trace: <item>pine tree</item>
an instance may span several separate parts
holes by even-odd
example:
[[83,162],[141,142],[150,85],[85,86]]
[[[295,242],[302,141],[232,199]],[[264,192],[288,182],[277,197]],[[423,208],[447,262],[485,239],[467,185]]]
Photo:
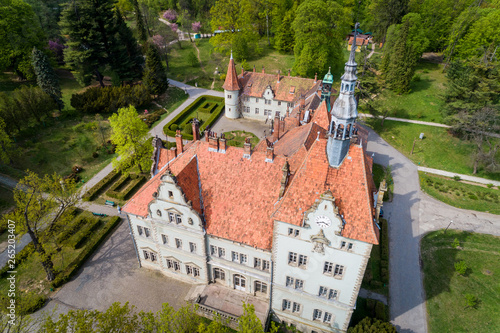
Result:
[[116,9],[115,14],[117,34],[116,38],[118,50],[117,54],[119,60],[115,63],[114,67],[120,81],[131,81],[142,77],[142,70],[144,63],[144,59],[139,46],[130,29],[129,29],[124,21],[120,11]]
[[146,54],[146,67],[144,73],[143,82],[148,89],[150,93],[156,96],[163,94],[167,90],[168,86],[168,82],[165,69],[161,61],[161,57],[157,48],[154,44],[150,43]]
[[146,30],[143,17],[137,0],[132,0],[136,19],[138,37],[141,42],[146,42],[148,38],[148,34]]
[[60,87],[58,78],[53,69],[46,55],[35,47],[34,46],[32,53],[32,63],[37,79],[37,83],[39,87],[55,101],[60,111],[64,105],[62,99],[62,95]]

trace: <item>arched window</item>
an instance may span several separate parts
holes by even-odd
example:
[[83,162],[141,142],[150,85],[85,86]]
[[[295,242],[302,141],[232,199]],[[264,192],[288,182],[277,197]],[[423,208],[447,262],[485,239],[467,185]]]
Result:
[[234,288],[238,290],[245,291],[246,287],[246,279],[244,276],[237,274],[235,274],[234,277]]
[[267,294],[267,284],[264,283],[260,281],[255,281],[255,287],[254,289],[256,293],[258,292],[260,293]]
[[213,274],[214,280],[218,280],[225,281],[225,271],[219,268],[214,268],[213,270]]

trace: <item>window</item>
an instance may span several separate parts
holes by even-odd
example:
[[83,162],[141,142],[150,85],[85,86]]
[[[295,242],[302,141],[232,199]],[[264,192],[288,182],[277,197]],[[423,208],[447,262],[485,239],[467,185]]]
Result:
[[180,271],[180,263],[177,261],[172,259],[168,259],[166,260],[167,264],[167,267],[168,269],[176,271]]
[[289,107],[293,107],[293,103],[287,103],[288,108]]
[[186,265],[186,273],[189,275],[194,275],[192,276],[196,277],[200,275],[200,271],[199,268],[194,267],[190,265]]
[[294,279],[291,277],[287,276],[286,279],[286,286],[289,287],[293,287],[294,283]]
[[272,116],[270,115],[272,115],[272,111],[267,109],[264,109],[264,115]]
[[353,243],[348,243],[348,245],[347,250],[350,251],[351,251],[353,247]]
[[247,95],[246,97],[245,95],[244,100],[248,102],[249,101],[249,97]]
[[170,222],[174,222],[174,214],[170,212],[169,213],[169,220]]
[[193,274],[195,277],[200,276],[200,272],[199,268],[194,267],[193,270]]
[[303,255],[299,255],[299,261],[298,263],[299,267],[305,267],[307,264],[307,256]]
[[291,264],[297,264],[297,253],[289,252],[288,264],[290,265]]
[[168,191],[168,194],[169,198],[173,198],[173,192],[172,191]]
[[298,237],[300,233],[301,232],[297,229],[292,228],[288,228],[288,236],[294,237]]
[[292,311],[293,312],[295,313],[300,312],[301,306],[299,303],[293,302],[293,306]]
[[193,270],[192,271],[192,266],[188,265],[186,265],[186,273],[189,275],[191,275]]
[[255,292],[260,292],[266,294],[267,292],[267,284],[264,283],[259,281],[256,281],[255,284]]
[[225,249],[223,248],[219,248],[218,251],[218,256],[221,257],[225,257]]
[[196,253],[197,249],[197,247],[195,243],[190,242],[189,244],[190,252],[192,253]]
[[262,270],[267,271],[269,271],[270,267],[270,262],[266,260],[263,260],[262,266]]
[[328,290],[328,288],[321,286],[320,285],[319,291],[319,295],[317,296],[322,297],[326,298]]
[[214,280],[225,280],[225,273],[222,269],[218,268],[214,268],[213,272],[214,274]]
[[255,102],[258,103],[259,101],[258,97],[257,99],[256,97]]
[[255,114],[259,114],[259,108],[255,108]]
[[176,248],[181,249],[182,247],[182,240],[177,238],[175,238],[175,240]]
[[247,263],[247,255],[245,254],[240,254],[240,263],[243,264]]
[[304,281],[299,279],[296,279],[295,282],[295,289],[301,290],[303,289],[303,285]]
[[239,261],[239,253],[232,251],[232,261],[237,261],[235,262]]
[[326,323],[330,323],[332,318],[332,314],[331,314],[327,312],[326,311],[324,317],[323,321]]
[[213,245],[210,246],[210,251],[211,255],[220,257],[224,257],[225,255],[225,249],[223,248],[218,247]]
[[143,227],[141,226],[137,226],[138,233],[141,237],[143,234]]
[[341,243],[340,249],[345,249],[346,245],[346,243],[347,242],[343,241]]
[[280,115],[280,111],[276,111],[275,113],[275,117],[279,117]]
[[265,99],[265,104],[267,105],[271,105],[271,100]]
[[163,244],[167,244],[168,242],[168,237],[164,234],[161,235]]
[[334,300],[338,299],[338,291],[334,289],[330,289],[330,290],[329,294],[328,299],[332,300],[333,298]]
[[248,107],[244,107],[245,114],[246,113],[250,113],[250,107],[246,106]]
[[144,259],[148,260],[150,259],[149,252],[145,250],[143,250]]
[[155,262],[156,260],[157,262],[157,257],[155,253],[151,252],[150,251],[151,261]]
[[182,223],[182,220],[180,215],[176,214],[176,223],[178,224]]
[[277,104],[279,106],[281,106],[281,101],[278,101]]
[[322,311],[317,309],[316,308],[313,312],[313,320],[321,320],[322,316]]
[[291,306],[291,302],[288,300],[284,299],[283,302],[283,310],[290,310]]
[[163,216],[162,215],[161,211],[158,209],[157,212],[156,212],[159,217]]
[[254,268],[256,268],[260,269],[262,261],[262,260],[258,258],[254,258]]
[[342,277],[344,272],[344,266],[342,265],[336,265],[335,268],[334,276],[338,277]]
[[150,229],[145,227],[144,226],[144,231],[145,237],[150,237]]
[[323,273],[326,274],[327,274],[331,275],[333,268],[333,263],[327,262],[326,261],[324,265],[324,269]]
[[227,95],[227,98],[230,99],[232,98],[232,95]]

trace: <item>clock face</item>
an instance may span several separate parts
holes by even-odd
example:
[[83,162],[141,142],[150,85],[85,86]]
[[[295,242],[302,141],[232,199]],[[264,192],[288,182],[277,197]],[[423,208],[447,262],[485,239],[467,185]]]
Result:
[[330,89],[330,85],[329,84],[325,84],[323,87],[324,92],[325,91],[329,91]]
[[315,221],[318,226],[322,228],[326,228],[330,226],[331,226],[332,222],[327,216],[323,216],[319,215],[321,216],[316,216]]

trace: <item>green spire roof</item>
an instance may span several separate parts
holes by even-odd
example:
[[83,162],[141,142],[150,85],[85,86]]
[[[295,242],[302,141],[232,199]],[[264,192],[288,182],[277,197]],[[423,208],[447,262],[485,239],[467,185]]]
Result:
[[323,81],[323,83],[333,84],[333,75],[331,73],[331,67],[329,67],[329,69],[328,73],[324,76]]

